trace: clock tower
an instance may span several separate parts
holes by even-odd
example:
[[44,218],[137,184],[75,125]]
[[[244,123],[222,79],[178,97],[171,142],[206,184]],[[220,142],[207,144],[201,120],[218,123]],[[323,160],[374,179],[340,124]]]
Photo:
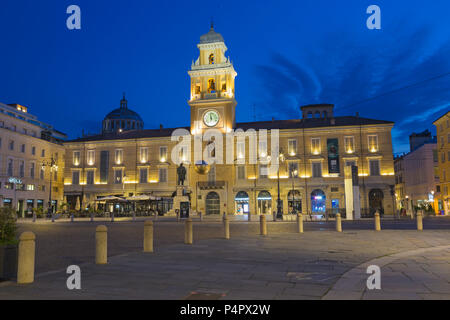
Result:
[[198,46],[200,52],[199,57],[192,65],[191,69],[188,73],[191,79],[191,90],[190,99],[188,102],[191,108],[191,134],[200,134],[206,129],[213,128],[218,129],[224,133],[232,130],[235,126],[235,108],[237,103],[235,99],[235,78],[237,75],[231,62],[225,55],[227,48],[224,42],[222,35],[214,31],[213,24],[210,31],[206,34],[200,37],[200,42]]

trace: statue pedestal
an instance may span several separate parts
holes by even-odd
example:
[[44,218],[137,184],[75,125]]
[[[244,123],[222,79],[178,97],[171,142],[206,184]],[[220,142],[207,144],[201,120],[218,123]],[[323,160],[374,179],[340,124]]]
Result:
[[173,201],[173,208],[165,215],[170,216],[176,216],[176,210],[180,210],[179,211],[181,215],[182,209],[182,203],[189,203],[189,197],[184,195],[184,191],[188,188],[185,186],[180,185],[182,186],[177,186],[175,198],[174,196]]

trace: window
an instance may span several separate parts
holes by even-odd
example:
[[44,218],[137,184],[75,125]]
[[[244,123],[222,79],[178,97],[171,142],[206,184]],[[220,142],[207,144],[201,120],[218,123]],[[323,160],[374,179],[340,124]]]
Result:
[[101,151],[100,156],[100,182],[102,183],[106,183],[108,182],[109,162],[109,151]]
[[311,138],[311,153],[315,155],[317,155],[321,153],[320,140],[320,138]]
[[312,165],[312,176],[316,178],[318,177],[322,177],[322,163],[320,162],[313,162]]
[[94,172],[93,170],[90,170],[86,171],[86,184],[89,185],[93,185],[94,183]]
[[238,142],[236,147],[237,151],[237,158],[240,159],[244,159],[245,157],[245,142]]
[[298,176],[298,163],[296,162],[290,162],[289,165],[289,177],[292,178],[297,178]]
[[45,168],[43,167],[41,167],[40,172],[40,179],[43,180],[45,176]]
[[450,143],[450,134],[448,134],[447,137],[447,143]]
[[349,136],[344,138],[345,150],[346,153],[354,153],[355,149],[354,144],[354,138],[353,136]]
[[160,146],[160,161],[162,162],[166,162],[168,157],[167,156],[168,152],[168,148],[166,146],[162,146],[161,148]]
[[371,152],[377,152],[378,150],[378,139],[377,135],[369,135],[368,138],[368,150]]
[[80,163],[80,151],[74,151],[73,154],[73,164],[74,166],[78,166]]
[[297,151],[297,140],[295,139],[289,139],[288,142],[288,151],[289,155],[293,156],[296,155]]
[[13,159],[8,159],[8,165],[7,170],[8,176],[11,176],[9,177],[13,176]]
[[26,186],[26,190],[29,191],[34,191],[35,189],[35,185],[33,184],[29,184]]
[[14,151],[14,142],[12,139],[9,143],[9,147],[7,148],[11,151]]
[[238,180],[244,180],[246,179],[245,170],[245,166],[243,165],[241,165],[237,167],[237,176]]
[[148,169],[146,168],[140,168],[140,175],[139,182],[142,183],[148,183]]
[[370,175],[373,176],[379,176],[380,174],[380,161],[378,160],[370,160],[369,163]]
[[259,169],[259,176],[261,179],[268,178],[268,166],[266,165],[261,164],[259,167],[260,171]]
[[123,163],[123,150],[121,149],[116,149],[115,152],[115,162],[118,166],[119,165]]
[[140,150],[140,162],[143,163],[147,163],[148,161],[148,147],[141,147]]
[[21,152],[24,153],[25,153],[25,144],[22,144],[21,147]]
[[444,138],[442,135],[440,138],[441,142],[440,140],[441,144],[441,147],[444,147]]
[[123,170],[121,169],[116,169],[114,172],[114,179],[115,177],[114,182],[116,184],[122,184],[123,178]]
[[163,182],[161,183],[167,182],[167,168],[159,168],[159,182]]
[[41,153],[41,157],[45,157],[45,149],[42,149]]
[[2,145],[2,139],[0,137],[0,149]]
[[265,158],[267,155],[267,142],[265,141],[260,141],[259,144],[259,156]]
[[88,150],[87,153],[87,163],[89,166],[93,166],[95,163],[95,150]]
[[35,155],[36,153],[36,147],[34,146],[33,145],[31,151],[32,155]]
[[35,177],[35,164],[36,163],[32,162],[30,164],[30,177],[33,178]]
[[23,160],[20,160],[19,165],[19,177],[22,178],[24,177],[25,165]]
[[77,170],[76,170],[72,172],[72,185],[79,185],[80,179],[80,172]]

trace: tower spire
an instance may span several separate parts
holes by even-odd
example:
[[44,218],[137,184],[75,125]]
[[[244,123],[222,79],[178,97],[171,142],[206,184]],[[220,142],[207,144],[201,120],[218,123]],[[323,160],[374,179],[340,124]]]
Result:
[[120,107],[123,108],[127,108],[127,101],[125,96],[125,92],[123,92],[123,98],[120,103]]

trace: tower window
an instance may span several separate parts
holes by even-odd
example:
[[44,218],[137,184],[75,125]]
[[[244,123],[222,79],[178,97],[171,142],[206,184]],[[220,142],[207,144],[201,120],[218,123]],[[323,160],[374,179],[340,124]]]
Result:
[[214,54],[212,54],[214,53],[210,54],[209,59],[209,64],[214,64],[215,60],[214,62]]
[[214,79],[209,79],[208,82],[208,93],[214,93],[216,89],[215,88],[215,83]]

